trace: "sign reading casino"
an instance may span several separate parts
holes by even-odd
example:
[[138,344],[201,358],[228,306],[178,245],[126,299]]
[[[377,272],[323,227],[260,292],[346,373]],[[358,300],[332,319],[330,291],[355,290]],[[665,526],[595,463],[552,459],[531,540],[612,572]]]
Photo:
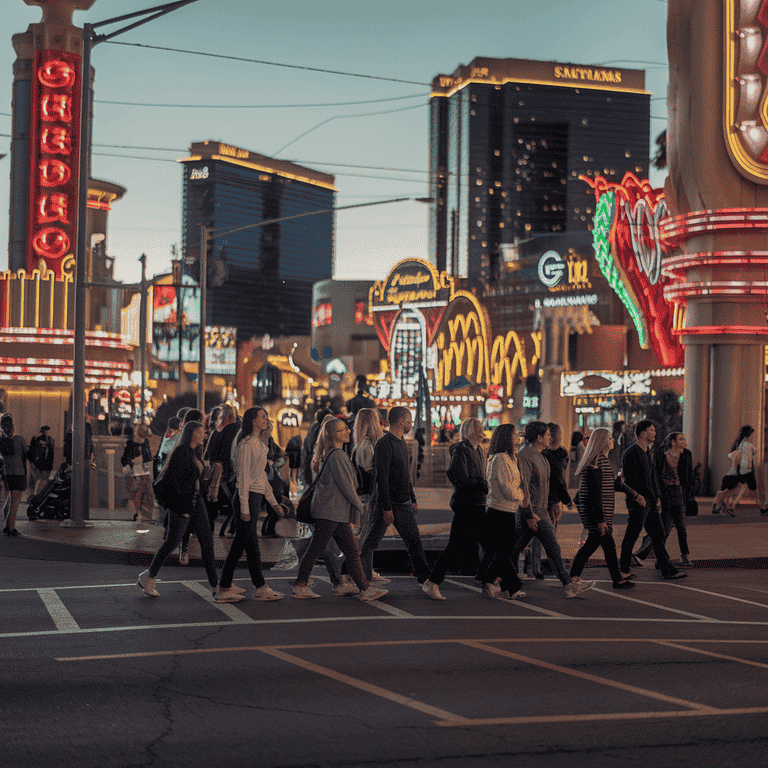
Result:
[[59,279],[67,269],[65,263],[76,247],[78,211],[78,171],[80,135],[81,59],[79,55],[61,51],[37,50],[35,56],[32,83],[32,115],[30,145],[30,194],[27,264],[28,272],[37,269],[44,274],[52,270]]

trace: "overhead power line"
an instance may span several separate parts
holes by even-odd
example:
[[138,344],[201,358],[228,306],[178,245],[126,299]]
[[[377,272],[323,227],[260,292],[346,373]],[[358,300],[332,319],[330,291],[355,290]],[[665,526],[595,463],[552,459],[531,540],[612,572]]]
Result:
[[[430,93],[420,93],[406,96],[392,97],[357,101],[322,103],[292,104],[238,104],[234,105],[200,104],[174,104],[131,102],[108,100],[95,100],[96,103],[123,106],[160,108],[177,108],[182,109],[186,108],[201,109],[280,109],[303,108],[319,108],[323,107],[359,105],[404,100],[415,98],[424,98]],[[7,113],[0,113],[1,116]]]
[[431,84],[418,81],[413,81],[388,77],[347,72],[307,66],[260,60],[221,54],[159,46],[110,40],[105,43],[110,44],[194,55],[265,65],[287,68],[366,79],[429,87]]

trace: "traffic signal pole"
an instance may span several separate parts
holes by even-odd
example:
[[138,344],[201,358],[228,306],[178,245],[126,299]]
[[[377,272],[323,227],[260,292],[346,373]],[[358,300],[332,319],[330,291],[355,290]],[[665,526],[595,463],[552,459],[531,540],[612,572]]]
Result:
[[[85,372],[86,292],[85,285],[87,225],[87,196],[89,175],[90,145],[90,114],[92,94],[91,79],[91,51],[94,46],[191,3],[197,0],[177,0],[170,3],[127,14],[93,24],[84,24],[83,29],[81,82],[79,175],[78,184],[78,230],[74,277],[74,323],[72,401],[72,467],[71,516],[69,520],[63,521],[62,526],[80,528],[89,525],[85,520],[86,490],[86,461],[90,462],[90,456],[85,457]],[[144,17],[122,28],[106,34],[95,34],[95,28],[139,17]]]

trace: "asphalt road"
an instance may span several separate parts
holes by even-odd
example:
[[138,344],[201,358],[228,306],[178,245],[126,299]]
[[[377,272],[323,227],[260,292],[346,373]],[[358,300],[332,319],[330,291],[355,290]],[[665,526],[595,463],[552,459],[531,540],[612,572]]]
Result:
[[[395,577],[389,595],[377,605],[331,596],[328,582],[317,581],[322,600],[218,605],[211,602],[202,568],[168,568],[161,572],[161,599],[146,598],[135,585],[137,567],[3,558],[0,596],[1,766],[185,766],[437,766],[455,768],[482,766],[598,766],[765,765],[768,727],[768,571],[694,571],[684,582],[661,582],[654,568],[637,571],[640,587],[630,592],[613,592],[604,569],[590,569],[584,576],[603,579],[594,590],[568,601],[555,581],[527,583],[528,599],[515,603],[483,599],[467,577],[450,577],[444,586],[445,603],[428,600],[409,577]],[[292,573],[271,573],[269,585],[289,595]],[[238,583],[247,587],[246,571],[237,571]]]

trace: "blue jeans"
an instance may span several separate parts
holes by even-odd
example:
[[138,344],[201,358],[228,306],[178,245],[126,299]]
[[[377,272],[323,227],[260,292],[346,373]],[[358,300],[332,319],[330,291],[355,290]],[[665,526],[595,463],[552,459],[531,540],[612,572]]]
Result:
[[540,541],[549,561],[550,565],[564,586],[569,584],[572,580],[563,562],[560,547],[555,535],[554,528],[550,520],[548,512],[544,510],[538,512],[540,519],[537,524],[537,530],[533,531],[529,526],[527,521],[523,519],[521,513],[517,512],[517,519],[515,535],[515,543],[512,555],[512,563],[517,572],[519,555],[530,541],[535,537]]
[[[412,502],[400,503],[393,503],[394,526],[405,544],[408,552],[414,574],[421,585],[429,578],[430,571],[419,534],[415,511]],[[373,569],[373,554],[378,547],[385,534],[388,527],[383,518],[383,512],[376,504],[370,511],[370,528],[361,549],[360,556],[366,578],[370,581]]]

